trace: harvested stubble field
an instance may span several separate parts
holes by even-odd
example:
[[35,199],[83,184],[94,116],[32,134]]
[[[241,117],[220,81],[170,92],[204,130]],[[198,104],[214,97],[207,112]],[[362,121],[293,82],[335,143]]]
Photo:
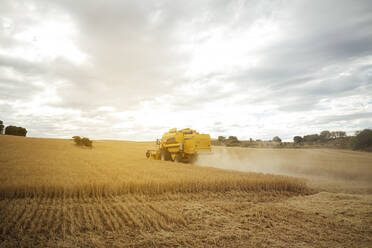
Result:
[[[58,139],[41,139],[0,136],[0,247],[177,247],[248,247],[372,247],[372,215],[371,176],[372,154],[350,152],[346,155],[339,151],[328,151],[332,155],[322,157],[322,150],[310,150],[276,151],[259,149],[239,150],[214,148],[215,154],[199,158],[197,164],[225,168],[226,164],[220,154],[231,159],[228,170],[167,162],[146,160],[144,152],[154,144],[146,142],[95,141],[93,150],[77,147],[70,141]],[[326,170],[334,186],[341,177],[340,187],[329,187],[317,173],[312,173],[307,187],[305,179],[286,176],[292,174],[306,176],[313,166],[313,171]],[[338,168],[339,156],[344,156],[341,161],[354,161],[350,165],[358,168],[361,178],[356,171],[351,178],[339,176],[349,174],[350,169],[346,164]],[[305,162],[302,166],[301,153],[312,151],[316,162]],[[257,171],[260,163],[263,172],[284,174],[280,176],[269,174],[233,171]],[[352,192],[347,192],[346,180],[351,180],[357,185]],[[280,158],[282,162],[271,167],[267,161],[271,157],[273,161]]]

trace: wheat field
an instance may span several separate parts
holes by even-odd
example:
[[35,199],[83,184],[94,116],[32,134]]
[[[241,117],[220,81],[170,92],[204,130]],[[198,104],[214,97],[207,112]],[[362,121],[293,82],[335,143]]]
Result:
[[[363,182],[369,178],[372,158],[370,154],[349,152],[345,156],[342,151],[285,150],[255,149],[244,150],[215,148],[211,155],[201,156],[196,165],[160,161],[146,160],[145,150],[154,146],[152,142],[95,141],[93,149],[76,147],[71,140],[26,138],[0,135],[0,247],[239,247],[286,247],[290,246],[317,247],[370,247],[372,243],[372,197],[363,190],[350,194],[339,191],[334,193],[327,187],[324,192],[311,181],[312,176],[323,171],[336,177],[347,177],[350,171],[353,179]],[[305,161],[301,154],[312,153],[316,159]],[[270,157],[272,162],[281,160],[280,164],[269,164]],[[357,169],[347,167],[351,162]],[[299,170],[307,172],[295,174]]]
[[188,193],[194,193],[203,191],[218,192],[232,190],[255,191],[268,190],[301,192],[306,190],[306,185],[304,180],[286,176],[267,175],[260,173],[245,173],[208,168],[204,168],[193,165],[161,161],[147,160],[144,154],[147,148],[153,146],[153,143],[145,142],[95,141],[93,149],[77,147],[69,140],[25,138],[5,136],[1,136],[0,143],[1,148],[0,155],[0,179],[2,183],[0,187],[0,197],[51,196],[75,197],[86,196],[113,196],[131,193],[144,194],[175,193],[179,192]]

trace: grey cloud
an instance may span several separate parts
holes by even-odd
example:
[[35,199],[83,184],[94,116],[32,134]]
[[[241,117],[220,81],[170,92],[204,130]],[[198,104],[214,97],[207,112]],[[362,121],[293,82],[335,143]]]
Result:
[[336,115],[326,116],[319,118],[320,119],[316,121],[316,123],[321,124],[325,124],[333,122],[346,121],[354,120],[371,119],[372,121],[372,112],[361,112],[359,113],[348,114],[342,115]]
[[299,97],[288,100],[290,99],[285,99],[284,102],[286,103],[282,103],[278,108],[278,110],[286,112],[301,112],[308,111],[321,108],[318,105],[318,100],[311,98],[303,98]]
[[285,18],[284,32],[289,32],[287,37],[273,46],[258,52],[263,56],[262,65],[257,68],[249,69],[237,79],[241,82],[259,82],[268,86],[271,88],[291,86],[292,82],[297,84],[306,83],[306,78],[313,79],[317,78],[321,79],[325,75],[319,75],[319,72],[324,68],[330,65],[343,65],[353,59],[371,55],[372,51],[372,31],[370,27],[372,23],[372,17],[370,14],[372,10],[372,5],[367,1],[360,2],[356,5],[354,1],[313,1],[309,3],[297,1],[294,8],[289,8],[289,17]]
[[11,57],[11,56],[0,55],[0,67],[3,67],[10,68],[16,71],[25,75],[37,75],[41,73],[42,73],[42,65],[35,63],[30,62],[23,59]]
[[[48,103],[51,107],[59,109],[71,109],[80,111],[83,118],[114,123],[120,121],[97,109],[101,106],[112,106],[119,111],[135,110],[141,101],[157,102],[158,98],[169,99],[169,108],[175,112],[201,109],[208,103],[229,102],[237,107],[266,105],[275,106],[269,113],[301,113],[312,110],[329,111],[321,102],[325,100],[357,95],[364,99],[371,95],[371,60],[365,59],[372,55],[372,4],[368,1],[284,1],[280,2],[264,1],[188,1],[181,4],[177,1],[104,1],[34,1],[32,11],[23,2],[3,1],[0,15],[13,20],[12,25],[5,28],[0,25],[0,45],[4,50],[24,45],[13,37],[16,33],[38,24],[54,15],[67,15],[77,29],[74,42],[87,57],[87,64],[77,65],[62,57],[48,62],[34,62],[0,54],[0,68],[9,68],[18,75],[17,80],[0,74],[0,100],[27,99],[41,91],[29,81],[39,80],[56,87],[60,102]],[[210,31],[222,27],[232,33],[244,32],[260,18],[269,19],[278,25],[281,39],[246,56],[258,56],[261,62],[255,67],[237,69],[233,72],[222,69],[192,80],[184,75],[193,56],[184,48],[192,38],[196,45],[210,39]],[[17,116],[18,120],[26,121],[36,117],[50,132],[50,136],[57,135],[65,136],[74,129],[59,130],[52,122],[59,121],[74,126],[79,125],[65,117],[61,119],[53,117]],[[188,96],[179,89],[197,82],[208,87],[202,91]],[[208,124],[216,133],[228,131],[229,127],[219,123],[220,119],[213,119]],[[37,135],[42,135],[43,131],[36,123],[31,125]],[[222,90],[225,83],[233,84],[237,87],[229,91]],[[350,76],[336,78],[339,74],[351,68]],[[95,128],[104,136],[105,124],[100,124]],[[78,123],[92,132],[94,128],[87,123]],[[350,119],[366,119],[357,114],[350,114]],[[238,95],[247,95],[246,99],[234,99]],[[6,118],[15,120],[14,115],[7,114]],[[5,114],[5,106],[0,106],[0,112]],[[331,122],[333,118],[323,120]],[[269,135],[273,132],[263,131]],[[148,128],[143,124],[142,129]]]
[[217,126],[213,126],[212,128],[211,126],[209,130],[213,133],[217,134],[221,134],[225,135],[225,133],[229,131],[227,130],[229,129]]
[[[83,1],[60,1],[55,5],[61,7],[72,16],[81,34],[78,41],[79,46],[86,54],[91,55],[91,60],[95,73],[94,78],[73,84],[68,87],[60,89],[59,94],[64,98],[63,106],[69,106],[76,107],[74,92],[88,96],[81,103],[83,109],[93,100],[100,104],[125,105],[129,107],[139,100],[137,96],[144,98],[177,93],[178,86],[182,83],[192,83],[184,80],[185,69],[190,58],[189,54],[183,52],[181,48],[185,38],[196,33],[201,33],[210,28],[227,23],[231,23],[232,27],[239,27],[248,20],[252,20],[256,16],[261,15],[261,11],[241,5],[236,2],[227,4],[223,1],[201,1],[182,4],[172,1],[157,2],[149,1],[145,4],[140,2],[114,1],[107,2],[103,5],[97,2],[87,4]],[[245,21],[234,22],[232,16],[238,11],[242,12]],[[106,102],[99,97],[103,95],[110,96],[110,101]],[[85,94],[84,85],[89,85],[89,94]],[[104,89],[100,86],[104,83],[107,88]],[[199,101],[205,101],[203,96]],[[186,106],[190,104],[182,104]]]
[[16,80],[15,79],[3,78],[0,77],[0,99],[2,100],[6,100],[10,102],[17,100],[26,100],[33,96],[34,94],[42,91],[43,90],[40,86],[36,86],[31,84],[25,84],[25,82]]

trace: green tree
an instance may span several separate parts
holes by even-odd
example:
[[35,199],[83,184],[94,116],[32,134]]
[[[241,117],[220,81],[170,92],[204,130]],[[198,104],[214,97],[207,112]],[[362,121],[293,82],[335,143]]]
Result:
[[272,141],[281,143],[282,139],[281,141],[280,137],[276,136],[272,139]]
[[227,146],[235,146],[239,145],[240,142],[239,141],[237,137],[235,136],[229,136],[225,143]]
[[220,142],[224,142],[226,139],[226,137],[222,136],[218,136],[218,141]]
[[320,139],[324,141],[326,141],[330,139],[331,137],[331,132],[327,130],[323,131],[320,133]]
[[82,142],[84,146],[90,147],[91,148],[92,147],[92,143],[94,143],[88,138],[85,137],[81,139]]
[[25,128],[21,127],[11,126],[7,126],[5,129],[5,134],[8,135],[25,136],[26,136],[27,132],[27,130]]
[[303,142],[303,138],[300,136],[295,136],[293,139],[295,144],[296,142],[297,144]]
[[88,138],[84,137],[82,138],[79,136],[74,136],[72,137],[76,145],[81,146],[86,146],[92,148],[92,145],[93,141],[92,141]]
[[353,146],[354,149],[359,150],[363,150],[372,147],[372,130],[370,129],[365,129],[359,133],[354,139]]
[[74,136],[72,137],[76,145],[82,145],[82,142],[80,136]]
[[229,141],[238,142],[239,142],[238,138],[235,136],[229,136],[228,139]]
[[3,121],[0,120],[0,134],[4,134],[3,133],[4,128]]
[[306,142],[314,142],[319,140],[320,138],[318,134],[312,134],[310,135],[306,135],[303,137],[303,141]]

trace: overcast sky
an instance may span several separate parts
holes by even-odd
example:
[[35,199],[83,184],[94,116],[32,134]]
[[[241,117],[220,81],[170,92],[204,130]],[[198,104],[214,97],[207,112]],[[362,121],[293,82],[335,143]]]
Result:
[[372,127],[372,1],[285,1],[119,1],[55,1],[51,0],[29,1],[2,0],[0,10],[0,119],[6,124],[26,127],[30,137],[54,137],[69,138],[75,135],[87,136],[94,139],[153,140],[172,127],[190,127],[201,132],[210,133],[213,137],[235,135],[240,139],[269,139],[278,134],[283,140],[292,140],[293,136],[319,132],[323,130],[343,130],[351,134],[356,130]]

